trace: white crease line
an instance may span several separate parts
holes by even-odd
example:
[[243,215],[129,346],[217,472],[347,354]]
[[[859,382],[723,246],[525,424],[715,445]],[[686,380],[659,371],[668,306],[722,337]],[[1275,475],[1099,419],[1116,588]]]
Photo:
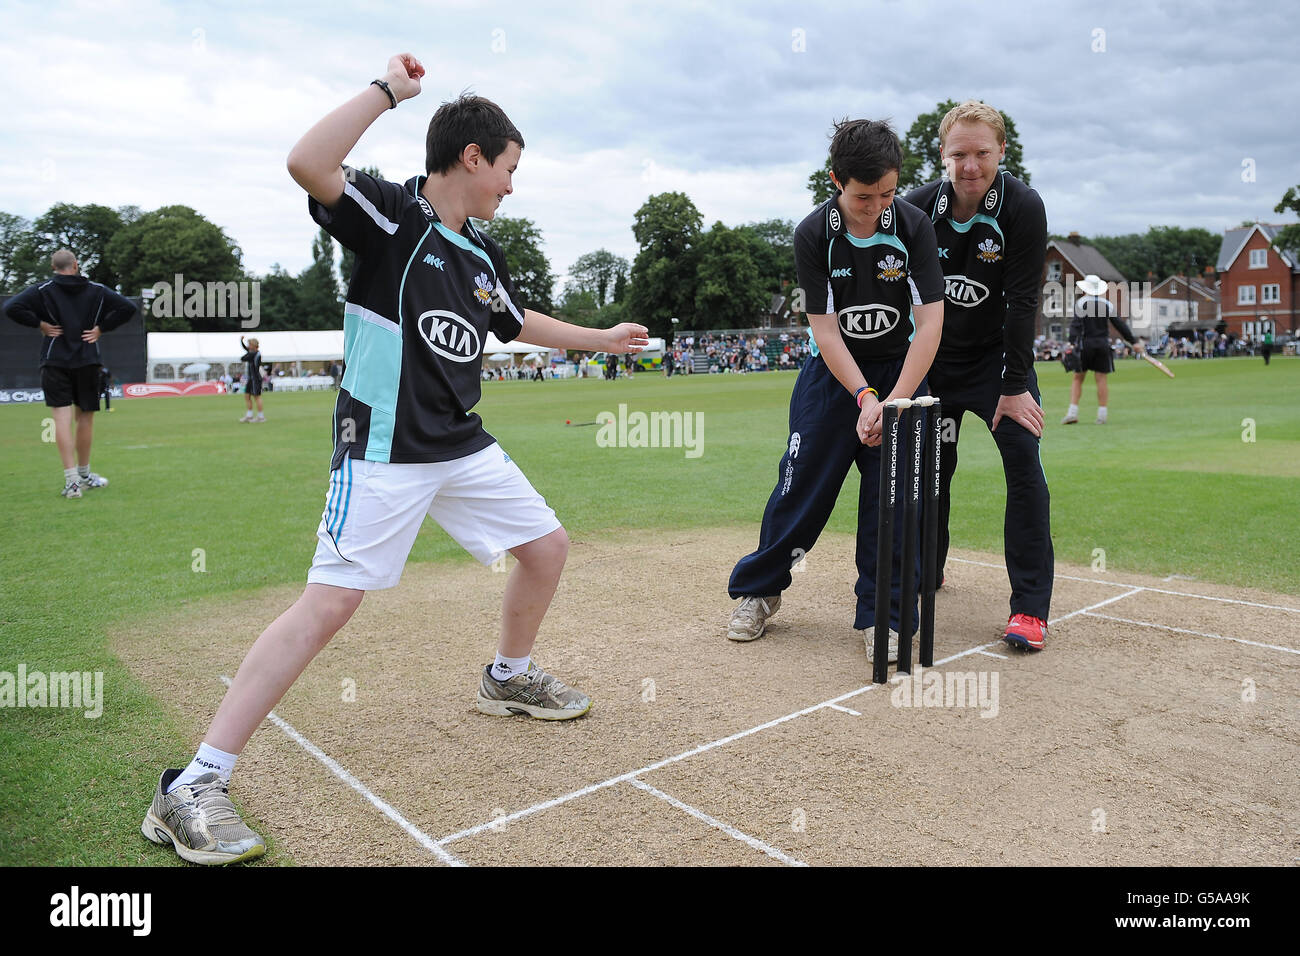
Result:
[[1135,595],[1146,589],[1139,586],[1134,586],[1133,589],[1126,593],[1097,603],[1050,621],[1049,626],[1058,624],[1073,617],[1081,614],[1085,614],[1097,608],[1105,606]]
[[[1207,600],[1246,606],[1300,613],[1300,607],[1281,606],[1193,593],[1156,588],[1129,583],[1059,574],[1053,576],[1058,579],[1106,585],[1114,587],[1128,587],[1156,593]],[[1004,565],[958,558],[949,556],[948,560],[978,566],[1006,570]]]
[[[467,866],[464,862],[439,846],[433,839],[411,823],[390,805],[372,792],[359,780],[308,740],[294,728],[272,711],[268,716],[270,720],[310,754],[322,763],[340,779],[365,798],[385,815],[396,823],[419,843],[445,863],[452,866]],[[219,679],[229,687],[232,680],[222,674]]]
[[1231,641],[1262,648],[1271,649],[1293,654],[1300,655],[1300,650],[1222,635],[1180,628],[1148,622],[1138,621],[1116,617],[1110,615],[1090,613],[1087,616],[1123,623],[1166,630],[1174,632],[1204,637]]
[[436,843],[440,846],[479,834],[491,828],[499,828],[515,820],[550,809],[569,801],[634,778],[729,743],[838,703],[873,689],[877,685],[869,684],[857,689],[729,736],[699,746],[679,754],[606,780],[560,796],[441,838]]
[[1003,660],[1009,660],[1010,658],[1005,655],[997,654],[986,650],[982,650],[977,653]]
[[635,778],[631,778],[627,782],[634,786],[663,800],[710,826],[723,832],[772,858],[791,866],[807,867],[807,864],[788,855],[756,838],[752,837],[733,827],[714,818]]
[[854,716],[861,716],[860,712],[851,709],[837,704],[829,704],[828,707],[835,710]]
[[[632,779],[679,761],[689,758],[824,708],[832,707],[846,700],[871,690],[878,685],[869,684],[857,689],[757,726],[705,744],[646,766],[491,820],[441,838],[436,843],[441,846],[482,833],[490,829],[496,830],[511,822],[546,810],[597,791]],[[982,652],[1003,642],[999,639],[961,651],[935,662],[932,666],[938,667],[972,654]]]

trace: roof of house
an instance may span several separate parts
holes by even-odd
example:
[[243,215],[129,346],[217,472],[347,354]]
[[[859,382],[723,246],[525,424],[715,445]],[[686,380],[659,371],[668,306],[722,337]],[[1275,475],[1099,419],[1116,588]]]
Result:
[[1207,285],[1195,277],[1189,281],[1180,275],[1168,277],[1155,285],[1152,290],[1151,298],[1165,298],[1184,299],[1187,295],[1187,287],[1190,286],[1192,296],[1207,302],[1217,302],[1219,298],[1219,293],[1217,289]]
[[1054,246],[1073,268],[1080,280],[1091,273],[1108,282],[1125,282],[1125,278],[1095,247],[1066,240],[1052,240],[1048,245],[1049,252]]
[[[1283,226],[1277,224],[1255,223],[1249,226],[1227,230],[1222,241],[1216,265],[1217,271],[1221,273],[1228,271],[1251,237],[1257,230],[1271,243]],[[1290,255],[1274,249],[1293,272],[1300,272],[1300,262],[1294,261]]]

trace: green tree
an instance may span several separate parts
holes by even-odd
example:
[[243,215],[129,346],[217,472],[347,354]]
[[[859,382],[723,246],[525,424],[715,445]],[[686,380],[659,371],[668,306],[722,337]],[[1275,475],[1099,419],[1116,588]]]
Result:
[[791,220],[774,219],[740,226],[737,230],[751,244],[751,255],[760,275],[760,286],[765,293],[772,294],[780,292],[783,280],[793,280],[795,276],[794,254],[793,250],[794,224]]
[[120,276],[106,257],[106,250],[123,225],[119,212],[106,206],[95,204],[80,206],[68,203],[57,203],[35,220],[17,251],[17,266],[24,274],[19,280],[25,285],[48,278],[51,273],[49,258],[60,248],[69,248],[77,257],[81,272],[93,281],[115,288],[120,284]]
[[32,223],[23,217],[5,212],[0,212],[0,294],[18,293],[27,285],[27,267],[20,262],[19,250],[27,244]]
[[530,219],[498,216],[489,223],[482,224],[484,229],[501,247],[519,299],[515,304],[521,309],[526,308],[545,313],[553,313],[552,292],[555,281],[548,259],[542,249],[543,243],[542,234]]
[[312,263],[298,278],[298,324],[291,326],[280,326],[275,328],[334,329],[341,327],[342,320],[340,295],[337,276],[334,266],[334,241],[322,228],[312,244]]
[[740,229],[730,229],[720,222],[716,222],[709,232],[699,239],[698,268],[695,302],[695,322],[685,328],[745,328],[761,324],[769,299],[753,255],[758,240]]
[[[240,249],[221,229],[188,206],[174,205],[148,212],[123,227],[116,233],[104,253],[110,267],[120,276],[124,294],[133,295],[160,282],[174,283],[174,275],[181,274],[186,282],[225,282],[243,279]],[[207,323],[181,316],[164,317],[153,314],[148,321],[154,331],[189,331]],[[217,329],[230,323],[217,323]]]
[[825,202],[838,192],[830,178],[831,168],[829,154],[822,167],[810,174],[807,183],[807,187],[813,196],[813,207],[818,206]]
[[260,279],[260,328],[280,331],[300,329],[306,327],[299,324],[304,311],[302,304],[301,285],[299,279],[276,263],[268,274]]
[[[1300,224],[1292,224],[1283,227],[1276,236],[1273,245],[1277,248],[1290,254],[1293,259],[1300,256]],[[1274,208],[1274,212],[1281,213],[1291,212],[1300,215],[1300,186],[1288,188],[1281,200]]]
[[577,325],[590,328],[604,327],[602,311],[597,303],[595,294],[570,280],[565,286],[560,300],[557,306],[556,315],[564,321]]
[[605,249],[600,249],[578,257],[570,267],[569,274],[578,288],[592,293],[594,300],[598,307],[602,307],[611,301],[619,276],[626,277],[629,267],[627,260]]
[[694,328],[697,251],[695,247],[700,237],[701,215],[690,199],[684,193],[671,192],[652,195],[637,211],[632,229],[640,249],[630,270],[627,300],[630,314],[640,319],[649,329],[652,336],[670,336],[672,331],[671,317],[681,318],[683,328]]
[[1187,228],[1167,226],[1153,226],[1145,233],[1136,233],[1110,237],[1102,236],[1087,240],[1129,281],[1145,281],[1150,273],[1159,281],[1172,275],[1184,273],[1201,274],[1206,266],[1214,266],[1223,237],[1202,228]]

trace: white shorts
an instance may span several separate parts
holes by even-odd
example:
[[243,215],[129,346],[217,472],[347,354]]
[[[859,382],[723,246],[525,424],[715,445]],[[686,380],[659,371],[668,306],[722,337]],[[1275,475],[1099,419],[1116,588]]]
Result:
[[426,513],[479,562],[490,565],[508,550],[537,539],[562,527],[552,510],[498,444],[494,443],[481,451],[454,461],[405,464],[382,463],[347,458],[331,475],[325,510],[317,533],[318,543],[307,581],[361,590],[385,589],[396,586]]

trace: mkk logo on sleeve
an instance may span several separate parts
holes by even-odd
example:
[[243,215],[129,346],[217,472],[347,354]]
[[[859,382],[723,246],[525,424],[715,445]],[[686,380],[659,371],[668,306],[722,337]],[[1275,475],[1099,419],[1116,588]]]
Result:
[[847,336],[860,339],[870,339],[885,335],[894,329],[899,324],[900,314],[898,309],[882,304],[870,304],[846,308],[839,313],[841,331]]
[[418,320],[418,327],[424,340],[434,352],[450,360],[458,362],[469,362],[475,360],[480,353],[480,340],[478,332],[468,320],[454,313],[443,310],[432,310],[421,315]]

